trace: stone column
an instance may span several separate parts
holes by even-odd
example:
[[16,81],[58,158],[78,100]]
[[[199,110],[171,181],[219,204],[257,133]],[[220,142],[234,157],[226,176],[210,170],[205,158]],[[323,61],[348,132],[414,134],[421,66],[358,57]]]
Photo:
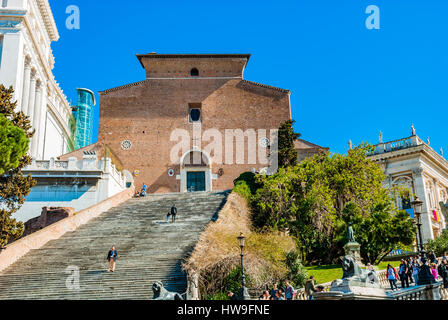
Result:
[[[438,224],[439,228],[439,232],[441,231],[442,219],[441,215],[442,216],[440,208],[440,190],[438,185],[438,181],[437,179],[433,179],[434,191],[434,195],[435,209],[437,209],[439,217],[439,221]],[[436,236],[435,234],[434,236]]]
[[47,109],[47,87],[45,83],[46,82],[42,82],[41,104],[40,105],[39,113],[37,117],[36,127],[40,128],[39,129],[39,133],[37,137],[37,150],[36,154],[38,159],[43,160],[43,147],[45,136],[44,138],[45,132],[45,117]]
[[31,73],[31,77],[29,95],[29,100],[26,113],[30,118],[31,123],[33,123],[34,115],[34,108],[36,92],[36,72],[33,70]]
[[24,73],[23,85],[22,96],[22,100],[21,111],[26,114],[28,109],[29,97],[30,90],[31,70],[30,59],[26,58],[25,62]]
[[36,94],[34,108],[34,118],[32,121],[32,125],[35,130],[35,133],[32,139],[31,144],[31,155],[34,159],[38,157],[38,153],[39,139],[41,123],[40,122],[42,106],[42,84],[40,80],[38,80],[36,84]]
[[426,196],[426,191],[425,184],[423,176],[423,168],[416,168],[412,170],[414,183],[415,193],[422,202],[423,200],[423,205],[421,217],[423,242],[426,243],[428,239],[433,239],[432,223],[431,218],[429,211],[430,209],[428,205],[428,200]]

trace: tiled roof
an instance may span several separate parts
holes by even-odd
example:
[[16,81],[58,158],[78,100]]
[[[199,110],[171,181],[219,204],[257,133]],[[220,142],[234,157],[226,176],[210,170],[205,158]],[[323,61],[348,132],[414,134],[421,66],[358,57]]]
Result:
[[329,148],[322,147],[320,146],[305,140],[301,139],[297,139],[294,143],[294,149],[298,150],[309,149],[320,149],[329,150]]
[[106,94],[110,92],[120,90],[122,89],[131,87],[139,85],[149,80],[144,80],[142,81],[141,81],[124,85],[117,87],[111,88],[103,91],[99,91],[100,94]]
[[[241,80],[242,83],[256,86],[277,91],[284,93],[290,93],[290,90],[280,88],[267,85],[254,82],[246,80],[242,79],[244,80]],[[102,91],[98,92],[101,94],[107,94],[107,93],[119,90],[126,88],[137,86],[151,80],[152,79],[147,79],[145,80],[120,86],[109,89]]]
[[280,88],[263,84],[251,81],[245,80],[243,78],[242,82],[247,84],[254,85],[260,87],[261,87],[278,91],[285,93],[290,93],[290,90]]

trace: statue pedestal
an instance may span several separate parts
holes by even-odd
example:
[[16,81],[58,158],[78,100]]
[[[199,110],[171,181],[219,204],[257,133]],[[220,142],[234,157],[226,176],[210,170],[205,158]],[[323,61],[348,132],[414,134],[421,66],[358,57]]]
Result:
[[357,264],[361,266],[364,266],[361,261],[360,250],[360,244],[356,242],[348,242],[344,247],[345,255],[348,255],[353,256]]
[[342,279],[340,280],[335,280],[332,284],[331,288],[329,292],[324,292],[316,293],[312,296],[317,300],[390,300],[393,298],[386,294],[386,290],[382,289],[379,284],[374,284],[368,283],[354,279]]

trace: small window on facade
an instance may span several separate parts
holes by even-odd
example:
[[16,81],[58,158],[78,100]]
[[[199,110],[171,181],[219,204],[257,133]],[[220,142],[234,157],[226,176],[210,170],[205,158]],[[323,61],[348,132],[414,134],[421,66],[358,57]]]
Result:
[[190,108],[190,113],[189,111],[190,117],[190,122],[200,122],[201,120],[201,109],[197,108]]
[[409,198],[404,197],[400,200],[402,200],[402,209],[412,209],[411,202]]
[[199,76],[199,72],[198,69],[194,68],[191,70],[191,76],[193,77],[197,77]]

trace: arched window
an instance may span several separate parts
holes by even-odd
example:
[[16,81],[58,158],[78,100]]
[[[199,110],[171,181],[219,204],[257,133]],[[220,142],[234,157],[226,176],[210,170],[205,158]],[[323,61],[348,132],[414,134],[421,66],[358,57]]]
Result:
[[198,77],[199,75],[199,70],[197,68],[193,68],[192,70],[191,68],[191,76],[194,77]]

